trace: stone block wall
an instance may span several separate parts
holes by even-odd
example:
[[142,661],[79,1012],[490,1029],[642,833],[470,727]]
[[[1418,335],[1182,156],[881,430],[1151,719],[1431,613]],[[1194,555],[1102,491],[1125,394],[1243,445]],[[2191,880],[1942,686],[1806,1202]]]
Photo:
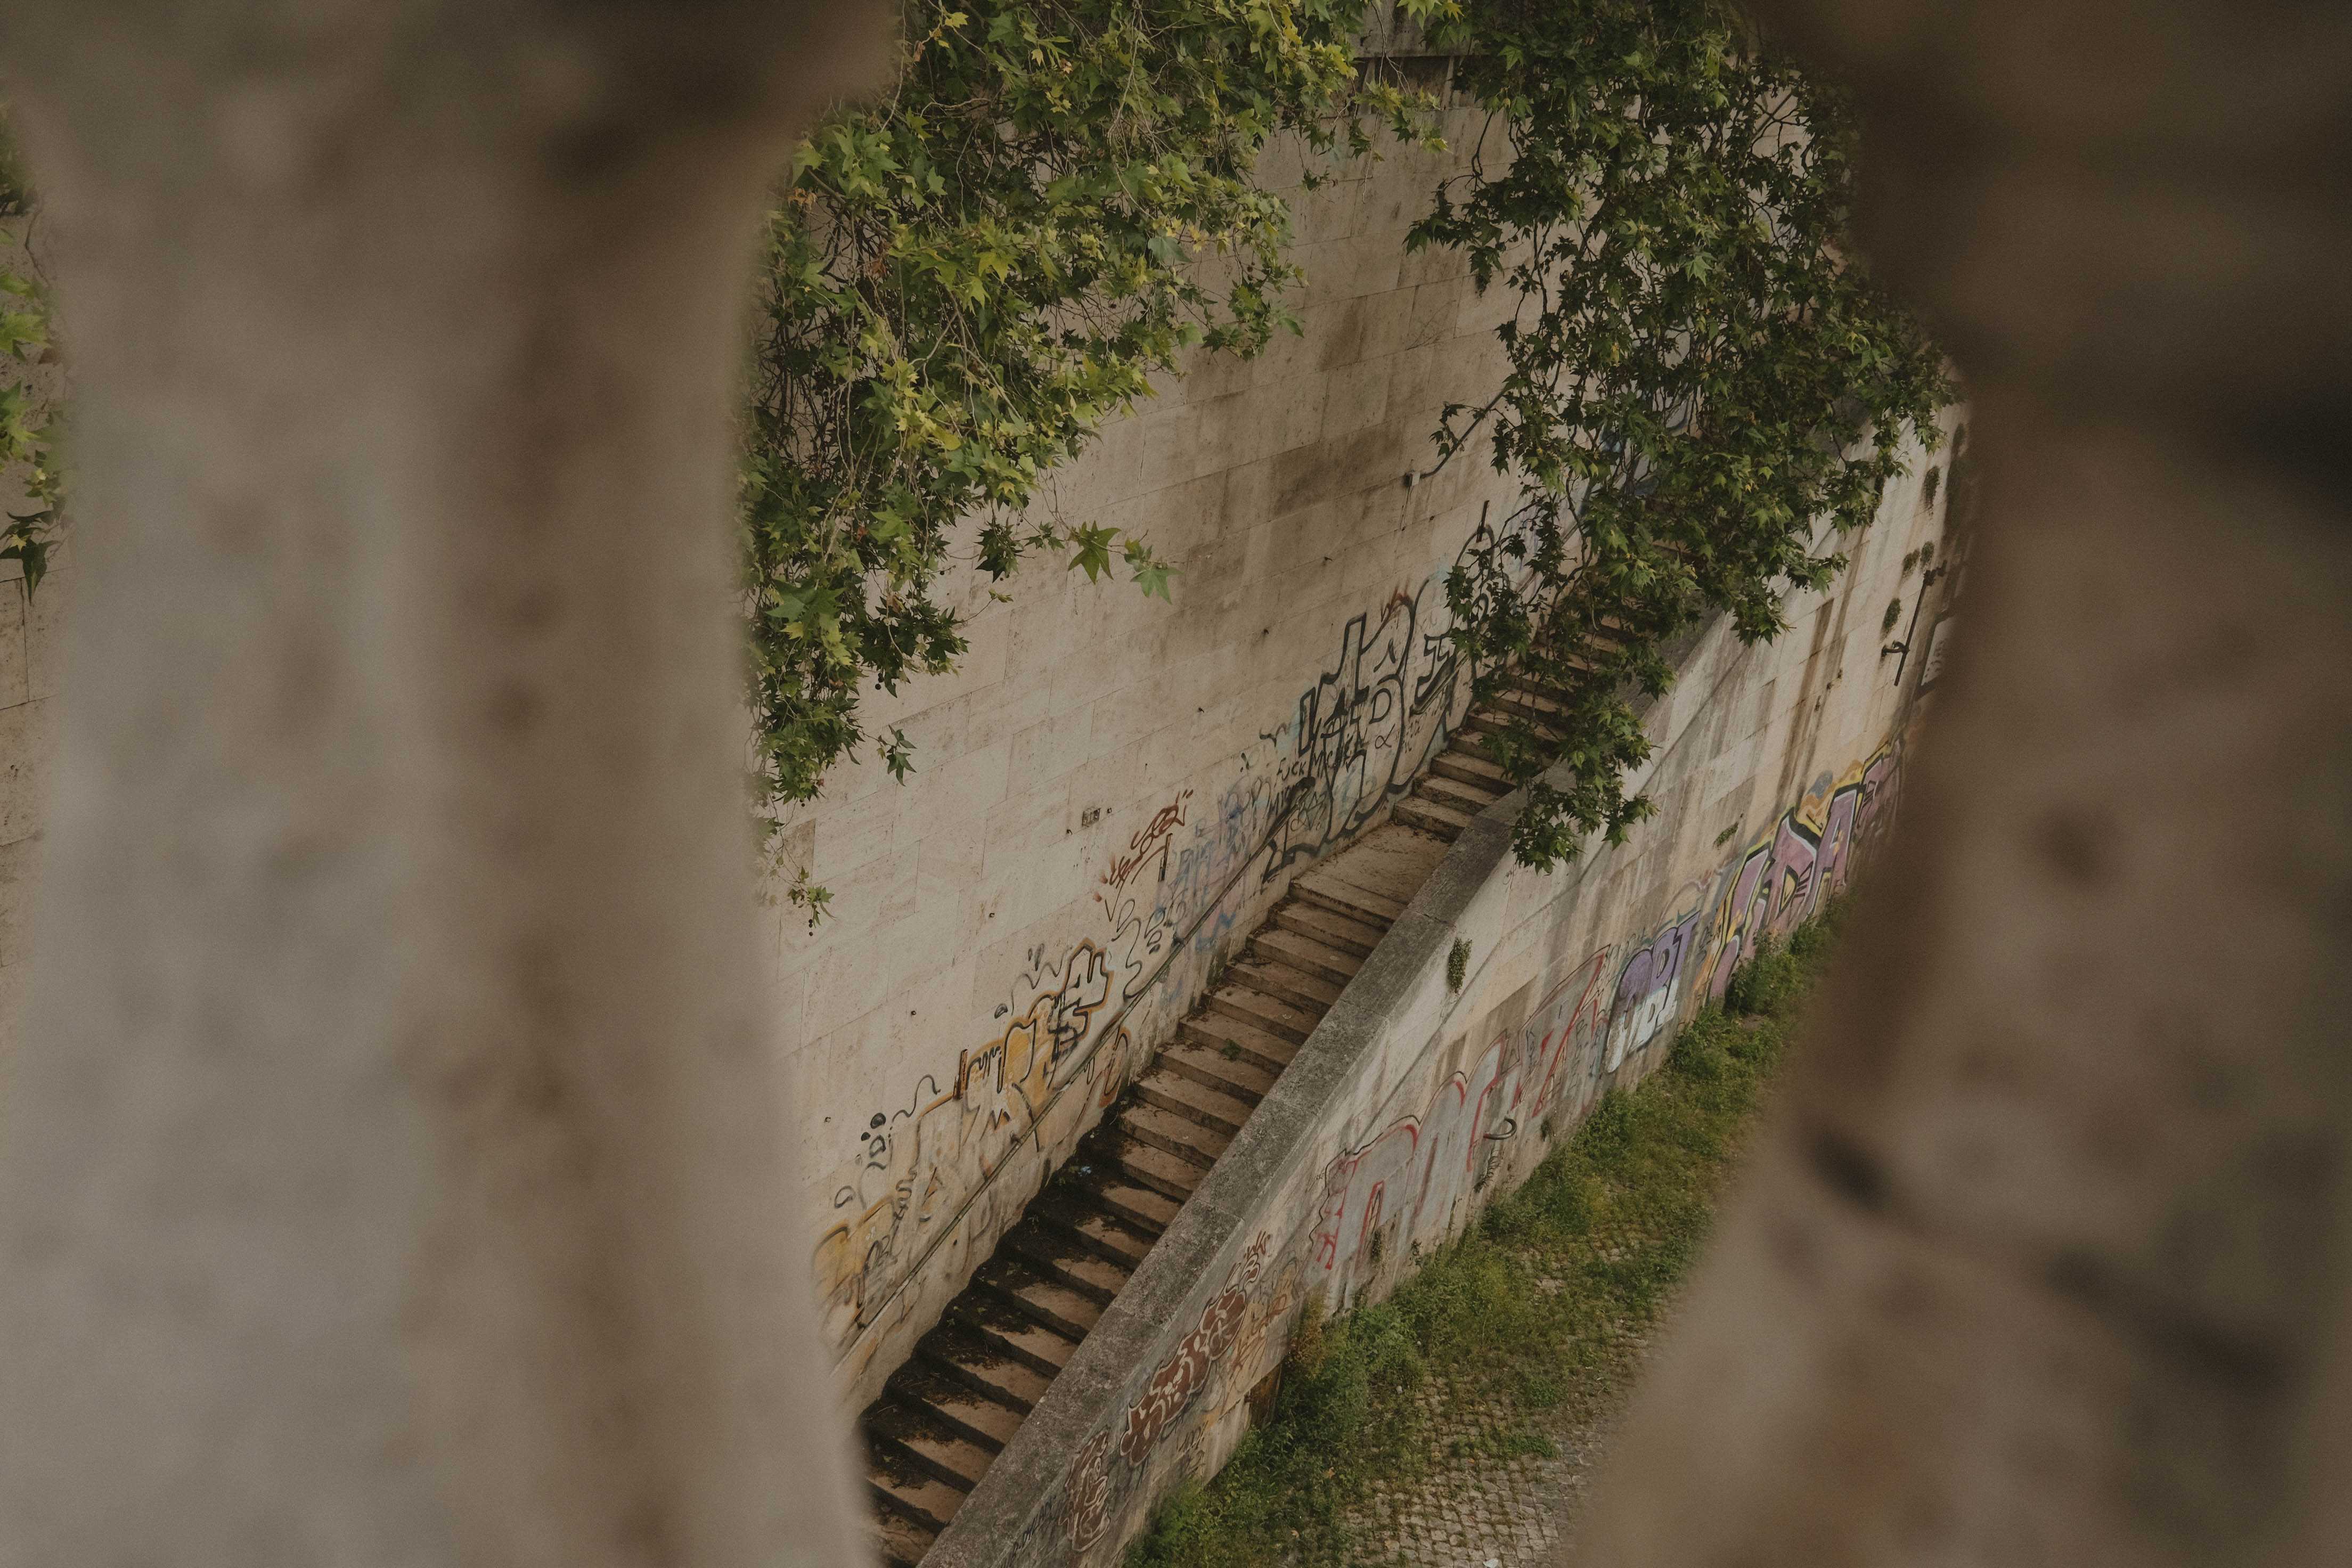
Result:
[[1302,329],[1253,361],[1203,355],[1059,476],[1045,506],[1064,516],[1138,531],[1178,563],[1171,605],[1038,561],[992,597],[976,573],[959,584],[972,647],[961,670],[872,698],[869,727],[898,726],[916,745],[914,775],[894,784],[873,759],[842,770],[787,834],[787,861],[832,890],[831,915],[814,934],[789,905],[776,910],[776,1010],[797,1090],[802,1180],[820,1233],[813,1259],[845,1399],[863,1403],[938,1316],[1044,1181],[1202,994],[1212,970],[1285,889],[1294,868],[1374,824],[1460,716],[1469,684],[1444,639],[1444,574],[1485,515],[1502,516],[1515,492],[1474,448],[1424,480],[1443,406],[1499,384],[1498,297],[1476,298],[1456,253],[1408,253],[1403,238],[1483,121],[1454,114],[1445,154],[1389,145],[1378,160],[1315,163],[1326,182],[1307,189],[1308,154],[1287,143],[1269,153],[1273,181],[1295,198]]
[[[1467,830],[1339,999],[940,1537],[929,1561],[947,1568],[1109,1564],[1179,1480],[1213,1473],[1244,1430],[1249,1393],[1278,1365],[1301,1305],[1312,1297],[1337,1310],[1378,1299],[1535,1165],[1608,1089],[1629,1085],[1660,1063],[1679,1023],[1722,988],[1762,932],[1786,932],[1851,880],[1887,833],[1920,713],[1925,659],[1882,652],[1916,611],[1921,653],[1955,586],[1948,575],[1927,586],[1918,552],[1943,531],[1946,456],[1915,455],[1834,584],[1787,605],[1792,631],[1768,646],[1743,647],[1718,623],[1685,653],[1678,682],[1646,715],[1656,751],[1638,780],[1661,807],[1615,849],[1595,840],[1576,864],[1550,874],[1530,872],[1510,859],[1508,798]],[[1448,958],[1457,939],[1470,947],[1461,989],[1448,986]],[[1883,630],[1890,601],[1901,606],[1896,630]]]

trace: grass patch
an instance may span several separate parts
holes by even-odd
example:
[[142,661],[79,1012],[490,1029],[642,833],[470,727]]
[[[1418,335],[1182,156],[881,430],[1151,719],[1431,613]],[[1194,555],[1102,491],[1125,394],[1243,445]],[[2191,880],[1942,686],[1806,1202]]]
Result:
[[[1631,1370],[1639,1337],[1655,1320],[1703,1244],[1727,1161],[1778,1062],[1811,985],[1825,963],[1842,907],[1835,900],[1784,946],[1766,942],[1733,974],[1724,1009],[1704,1008],[1675,1040],[1664,1068],[1633,1091],[1608,1095],[1517,1191],[1493,1203],[1465,1236],[1439,1251],[1388,1300],[1328,1322],[1311,1310],[1297,1330],[1276,1410],[1211,1484],[1187,1486],[1165,1502],[1127,1557],[1127,1568],[1338,1568],[1354,1560],[1347,1517],[1364,1509],[1375,1480],[1405,1484],[1440,1460],[1555,1452],[1541,1427],[1596,1412]],[[1511,1411],[1513,1425],[1438,1443],[1428,1405],[1454,1399]]]

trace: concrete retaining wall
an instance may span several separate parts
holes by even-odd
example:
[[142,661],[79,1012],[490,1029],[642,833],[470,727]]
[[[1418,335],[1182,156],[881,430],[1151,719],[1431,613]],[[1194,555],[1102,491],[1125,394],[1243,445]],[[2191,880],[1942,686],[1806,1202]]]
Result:
[[[1299,1308],[1311,1295],[1338,1309],[1380,1298],[1493,1195],[1515,1185],[1609,1087],[1632,1083],[1659,1062],[1678,1022],[1719,989],[1760,931],[1789,930],[1871,855],[1894,811],[1926,658],[1881,655],[1890,600],[1908,622],[1924,594],[1916,552],[1939,534],[1943,510],[1923,458],[1892,489],[1838,583],[1789,605],[1793,630],[1771,646],[1745,649],[1719,625],[1698,638],[1681,662],[1681,680],[1646,716],[1657,749],[1642,782],[1662,808],[1615,850],[1595,843],[1575,867],[1546,876],[1510,860],[1508,800],[1463,835],[940,1537],[929,1562],[949,1568],[1109,1563],[1178,1480],[1214,1471],[1244,1431],[1247,1393],[1279,1363]],[[1916,639],[1923,655],[1948,582],[1927,593]],[[1458,994],[1445,981],[1455,940],[1469,942],[1467,974]]]

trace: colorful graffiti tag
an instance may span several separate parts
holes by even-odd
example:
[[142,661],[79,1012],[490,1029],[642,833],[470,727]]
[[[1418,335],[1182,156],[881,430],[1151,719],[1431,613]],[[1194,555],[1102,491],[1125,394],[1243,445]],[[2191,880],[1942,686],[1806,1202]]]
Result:
[[1617,1071],[1629,1057],[1644,1049],[1681,1016],[1689,983],[1697,969],[1705,910],[1701,905],[1672,920],[1629,955],[1622,966],[1612,1005],[1603,1073]]
[[860,1132],[856,1161],[834,1189],[832,1207],[844,1216],[822,1237],[815,1253],[819,1279],[827,1289],[826,1326],[837,1343],[868,1322],[873,1287],[961,1210],[962,1193],[950,1187],[941,1172],[963,1169],[992,1176],[1030,1129],[1053,1089],[1068,1081],[1097,1016],[1113,999],[1114,962],[1110,953],[1091,940],[1080,942],[1057,963],[1034,951],[1020,980],[1031,998],[1015,1016],[1003,1005],[993,1038],[961,1053],[950,1083],[926,1074],[905,1107],[873,1113]]
[[1745,851],[1724,879],[1729,889],[1717,911],[1708,943],[1706,997],[1720,1001],[1735,969],[1766,931],[1784,936],[1815,910],[1825,896],[1845,889],[1861,857],[1891,822],[1901,777],[1896,746],[1892,742],[1841,776],[1821,775],[1801,803],[1780,816],[1771,832]]
[[1300,1299],[1299,1276],[1295,1261],[1269,1283],[1267,1277],[1273,1239],[1270,1232],[1259,1232],[1169,1356],[1156,1365],[1131,1404],[1110,1427],[1097,1433],[1079,1447],[1069,1468],[1065,1531],[1072,1549],[1082,1552],[1101,1539],[1119,1497],[1187,1411],[1199,1405],[1221,1371],[1228,1373],[1224,1395],[1212,1402],[1206,1418],[1213,1424],[1239,1406],[1247,1378],[1265,1369],[1275,1323],[1286,1321]]
[[1565,1103],[1572,1115],[1589,1099],[1599,1073],[1598,1059],[1607,1021],[1606,975],[1612,951],[1604,948],[1578,963],[1550,986],[1526,1022],[1498,1032],[1473,1067],[1444,1079],[1424,1111],[1394,1121],[1369,1142],[1339,1154],[1325,1170],[1321,1201],[1309,1242],[1309,1259],[1346,1292],[1354,1279],[1360,1258],[1368,1258],[1391,1232],[1410,1241],[1440,1234],[1449,1226],[1460,1202],[1488,1184],[1505,1148],[1532,1119],[1551,1115]]

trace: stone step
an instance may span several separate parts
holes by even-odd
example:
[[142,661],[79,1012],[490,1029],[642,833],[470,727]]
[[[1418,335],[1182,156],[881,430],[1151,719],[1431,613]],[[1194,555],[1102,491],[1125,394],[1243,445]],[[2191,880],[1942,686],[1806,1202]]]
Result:
[[886,1384],[886,1396],[920,1408],[927,1416],[992,1451],[1000,1450],[1024,1420],[1024,1410],[980,1392],[966,1380],[945,1373],[920,1353],[894,1373]]
[[1559,724],[1566,707],[1560,700],[1547,695],[1540,689],[1522,686],[1504,691],[1496,699],[1497,705],[1542,723]]
[[1238,1133],[1251,1109],[1251,1103],[1202,1084],[1159,1061],[1134,1087],[1138,1097],[1150,1106],[1191,1121],[1227,1138]]
[[1564,732],[1547,723],[1530,721],[1527,715],[1507,710],[1498,706],[1487,706],[1474,710],[1464,720],[1463,730],[1480,735],[1498,735],[1516,725],[1526,725],[1540,741],[1557,741]]
[[1294,1005],[1238,981],[1228,981],[1207,997],[1208,1008],[1248,1026],[1297,1043],[1303,1043],[1320,1015]]
[[1381,892],[1407,905],[1417,896],[1446,853],[1444,843],[1403,826],[1391,823],[1374,829],[1334,862],[1333,870],[1355,884]]
[[1128,1136],[1119,1140],[1119,1164],[1136,1184],[1180,1203],[1197,1187],[1205,1169],[1190,1161]]
[[1050,1379],[1065,1365],[1076,1348],[1076,1341],[1044,1326],[1033,1317],[987,1290],[966,1290],[952,1300],[948,1310],[961,1327],[991,1349],[1015,1358]]
[[1079,1186],[1087,1200],[1155,1240],[1172,1219],[1181,1200],[1172,1201],[1135,1187],[1120,1165],[1120,1145],[1126,1141],[1118,1136],[1115,1125],[1107,1122],[1085,1147],[1089,1166]]
[[1025,1414],[1044,1394],[1051,1374],[951,1321],[925,1337],[919,1346],[919,1356],[931,1370]]
[[1399,802],[1394,810],[1396,819],[1449,840],[1454,839],[1474,819],[1466,814],[1417,797],[1408,796]]
[[1155,1066],[1181,1074],[1204,1087],[1254,1105],[1274,1084],[1276,1075],[1236,1054],[1231,1057],[1205,1046],[1181,1039],[1159,1053]]
[[[1251,949],[1268,960],[1286,963],[1312,976],[1343,984],[1362,965],[1360,958],[1337,951],[1321,942],[1292,931],[1262,928],[1251,941]],[[1304,1033],[1297,1037],[1303,1042]]]
[[1101,1315],[1105,1303],[1091,1293],[1078,1290],[1018,1259],[1001,1253],[982,1267],[974,1278],[978,1286],[994,1294],[1039,1324],[1074,1342],[1082,1341]]
[[935,1535],[945,1527],[961,1505],[965,1493],[937,1479],[915,1470],[910,1462],[893,1459],[891,1471],[903,1470],[904,1474],[887,1473],[878,1466],[867,1474],[869,1491],[881,1509],[905,1519]]
[[1286,901],[1274,911],[1273,921],[1279,928],[1297,931],[1336,950],[1358,958],[1369,957],[1387,927],[1383,924],[1373,924],[1347,917],[1302,900]]
[[1475,816],[1502,796],[1502,791],[1486,787],[1483,783],[1468,784],[1443,775],[1431,775],[1416,785],[1413,793],[1419,797],[1470,816]]
[[1360,886],[1337,874],[1331,867],[1318,867],[1295,878],[1291,889],[1302,898],[1340,914],[1372,924],[1391,924],[1404,912],[1405,902],[1381,891]]
[[1508,777],[1501,766],[1488,760],[1481,753],[1464,749],[1450,749],[1436,757],[1432,764],[1435,775],[1488,788],[1496,797],[1507,793],[1510,787]]
[[867,1408],[863,1422],[869,1445],[877,1448],[895,1447],[894,1457],[908,1459],[927,1473],[961,1490],[969,1491],[986,1472],[996,1452],[934,1421],[921,1408],[887,1398]]
[[1202,1125],[1199,1122],[1148,1104],[1130,1102],[1118,1110],[1116,1118],[1119,1130],[1130,1138],[1189,1162],[1205,1172],[1231,1142],[1231,1135]]
[[1158,1230],[1146,1230],[1074,1185],[1064,1188],[1058,1185],[1037,1199],[1031,1211],[1041,1222],[1086,1247],[1114,1266],[1132,1269],[1147,1256]]
[[1184,1020],[1180,1026],[1181,1037],[1218,1053],[1233,1052],[1235,1058],[1278,1075],[1297,1053],[1298,1045],[1222,1014],[1207,1013]]
[[1005,1238],[1004,1247],[1030,1266],[1107,1306],[1131,1274],[1132,1268],[1106,1258],[1077,1239],[1031,1216],[1014,1226]]
[[872,1514],[872,1537],[879,1559],[886,1568],[919,1568],[937,1534],[894,1511],[877,1508]]
[[1286,964],[1255,961],[1234,963],[1227,973],[1236,982],[1266,995],[1318,1016],[1336,1003],[1342,988],[1339,983],[1303,973]]

